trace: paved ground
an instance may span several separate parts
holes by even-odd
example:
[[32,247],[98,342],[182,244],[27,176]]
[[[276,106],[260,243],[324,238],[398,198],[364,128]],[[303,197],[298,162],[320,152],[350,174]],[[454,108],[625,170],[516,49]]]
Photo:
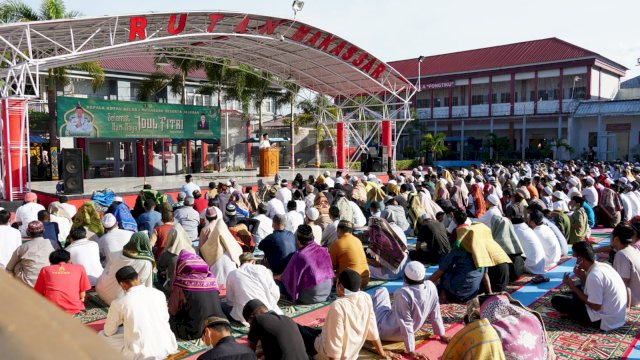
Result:
[[[111,189],[120,194],[139,191],[143,186],[146,178],[140,177],[121,177],[119,178],[111,178],[89,179],[84,181],[84,195],[90,195],[96,190]],[[193,174],[193,181],[198,185],[205,187],[212,181],[228,180],[234,178],[241,185],[255,185],[259,178],[256,171],[239,171],[237,172],[205,173],[199,173]],[[152,185],[153,188],[159,190],[168,190],[179,189],[184,183],[184,175],[169,175],[167,176],[161,176],[147,177],[146,182]],[[284,178],[290,181],[294,178],[297,173],[301,173],[306,179],[309,175],[318,175],[328,169],[301,169],[297,170],[281,170],[280,175]],[[31,188],[38,191],[55,194],[57,181],[39,181],[31,183]],[[273,183],[274,177],[262,178],[269,183]],[[335,169],[330,169],[332,176],[335,176]],[[351,172],[351,174],[361,175],[362,173]]]

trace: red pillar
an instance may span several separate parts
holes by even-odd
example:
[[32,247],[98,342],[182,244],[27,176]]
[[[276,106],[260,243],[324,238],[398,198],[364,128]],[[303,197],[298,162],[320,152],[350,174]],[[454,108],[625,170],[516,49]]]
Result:
[[154,174],[153,161],[153,140],[149,139],[147,140],[146,153],[147,174],[147,176],[153,176]]
[[205,170],[208,164],[207,158],[208,152],[208,144],[203,141],[202,144],[201,153],[202,165],[202,169]]
[[144,158],[144,141],[143,139],[139,139],[135,142],[136,150],[136,161],[137,177],[144,177],[144,167],[146,162]]
[[391,121],[389,120],[383,120],[381,126],[382,137],[381,141],[383,147],[387,147],[387,156],[391,156],[392,154],[392,140]]
[[3,168],[5,177],[4,184],[4,192],[3,196],[5,200],[14,201],[23,199],[29,174],[28,171],[28,156],[29,152],[26,131],[27,127],[25,115],[26,105],[26,100],[20,99],[6,99],[1,101],[2,133],[3,155],[4,159],[3,164]]
[[[247,168],[252,168],[251,153],[252,148],[251,150],[252,145],[251,143],[247,143]],[[251,125],[250,120],[247,120],[246,125],[246,133],[247,139],[251,139]],[[262,135],[263,134],[258,134],[259,140]]]
[[344,122],[336,122],[336,132],[337,164],[336,164],[338,169],[345,169],[346,165],[345,148],[345,143],[346,139],[345,135]]
[[187,140],[187,173],[189,173],[189,175],[192,171],[192,165],[191,167],[192,161],[192,155],[193,149],[192,151],[193,143],[191,140]]

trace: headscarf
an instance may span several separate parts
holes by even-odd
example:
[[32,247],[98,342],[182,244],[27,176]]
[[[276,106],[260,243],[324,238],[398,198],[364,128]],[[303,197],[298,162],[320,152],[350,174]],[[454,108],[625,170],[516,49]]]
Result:
[[504,250],[507,255],[520,255],[524,253],[523,250],[512,223],[509,219],[501,216],[493,216],[490,222],[492,235],[494,239],[500,246]]
[[[474,320],[480,318],[489,322],[496,331],[501,340],[502,348],[507,359],[513,359],[532,360],[536,359],[547,360],[556,359],[552,344],[547,335],[544,324],[540,314],[526,307],[518,301],[513,299],[507,292],[498,294],[484,295],[477,297],[468,303],[467,310],[468,319]],[[529,340],[525,343],[520,340],[525,337]]]
[[450,200],[453,205],[458,209],[463,211],[466,209],[465,202],[464,202],[461,189],[457,185],[453,184],[450,190]]
[[349,201],[346,197],[339,197],[335,204],[339,209],[340,211],[340,220],[345,220],[353,223],[353,211],[351,205]]
[[73,227],[86,227],[98,236],[102,236],[104,233],[104,228],[102,224],[101,220],[98,214],[94,203],[90,201],[86,201],[79,209],[73,219]]
[[70,215],[60,202],[56,201],[49,204],[48,209],[49,213],[61,217],[63,217],[71,221],[71,217]]
[[320,226],[324,229],[331,221],[329,214],[329,204],[328,200],[323,192],[319,192],[314,199],[314,207],[318,210],[319,214],[319,219],[315,223]]
[[181,288],[190,291],[202,291],[219,290],[219,288],[215,275],[209,271],[209,265],[199,256],[184,249],[180,251],[176,264],[175,275],[173,279],[173,286]]
[[175,222],[173,228],[169,232],[167,238],[167,242],[165,250],[170,253],[177,256],[184,250],[195,253],[195,249],[193,248],[192,243],[187,234],[183,228],[179,223]]
[[116,207],[113,213],[117,220],[119,228],[130,231],[137,231],[138,229],[137,223],[130,210],[126,204],[120,202]]
[[464,202],[468,198],[469,192],[469,191],[463,178],[459,177],[454,181],[454,184],[458,186],[460,189]]
[[137,232],[132,235],[130,240],[123,248],[123,255],[129,258],[135,259],[148,260],[155,266],[155,259],[149,242],[149,238],[145,232]]
[[457,239],[455,246],[463,249],[471,254],[477,268],[491,267],[506,263],[511,263],[510,259],[506,253],[494,239],[489,228],[485,225],[480,223],[472,223],[471,225],[458,227],[456,231]]
[[282,281],[287,291],[295,302],[298,298],[301,291],[315,286],[335,277],[330,257],[326,248],[320,246],[316,243],[312,241],[303,248],[294,253],[289,262],[282,275]]
[[377,217],[371,217],[369,228],[369,245],[367,252],[373,256],[381,265],[390,270],[397,270],[404,259],[406,254],[407,246],[399,237],[397,233],[393,229],[385,219]]
[[383,201],[385,195],[384,192],[380,186],[376,183],[372,181],[367,181],[365,185],[365,187],[367,195],[367,201],[370,202],[378,202]]
[[471,186],[470,193],[473,198],[475,209],[475,218],[478,218],[483,215],[486,211],[486,205],[484,197],[480,188],[478,184],[474,184]]
[[439,178],[437,182],[432,198],[433,201],[436,201],[442,198],[443,199],[449,199],[449,193],[446,187],[447,183],[446,179],[442,178]]
[[502,346],[500,338],[487,319],[481,319],[468,324],[452,337],[447,346],[442,356],[441,360],[476,359],[481,359],[504,360],[505,356]]
[[223,255],[226,250],[231,258],[239,267],[240,263],[239,257],[242,253],[242,249],[222,219],[219,218],[208,225],[212,229],[206,242],[200,249],[201,256],[210,266],[218,261]]

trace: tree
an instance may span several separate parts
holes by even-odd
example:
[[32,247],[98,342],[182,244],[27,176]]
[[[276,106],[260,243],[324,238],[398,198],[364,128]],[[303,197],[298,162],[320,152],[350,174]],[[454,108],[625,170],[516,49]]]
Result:
[[555,139],[548,142],[542,147],[541,151],[544,157],[549,157],[553,151],[553,155],[554,161],[557,157],[558,153],[560,149],[564,149],[570,153],[570,154],[574,152],[574,149],[563,139]]
[[485,142],[486,146],[493,150],[495,160],[498,160],[500,153],[501,152],[509,149],[511,146],[507,137],[499,137],[494,133],[489,133]]
[[[39,9],[37,10],[31,7],[20,0],[6,0],[0,4],[0,22],[3,23],[51,20],[77,17],[81,14],[76,11],[67,11],[63,0],[43,0]],[[69,83],[69,79],[66,72],[70,69],[74,69],[87,72],[92,80],[92,87],[94,92],[98,90],[104,83],[105,79],[104,71],[100,64],[96,62],[87,62],[67,67],[60,67],[48,70],[47,87],[47,92],[49,116],[49,127],[50,145],[57,144],[56,96],[58,87],[63,87]]]
[[172,55],[165,56],[170,65],[179,71],[174,75],[169,77],[168,81],[171,91],[175,95],[180,95],[181,100],[181,104],[185,105],[187,102],[186,85],[186,81],[190,73],[203,68],[204,66],[204,62],[200,60],[188,58],[188,54],[182,49],[172,49],[169,51]]
[[137,99],[140,101],[152,101],[158,102],[159,99],[157,95],[160,91],[164,89],[168,84],[169,79],[166,75],[162,73],[157,72],[152,74],[141,82],[139,90],[137,94]]
[[204,70],[207,76],[207,83],[202,85],[198,91],[201,94],[211,94],[216,93],[219,107],[221,104],[221,96],[223,88],[227,87],[229,82],[230,74],[228,64],[229,66],[229,60],[217,58],[213,59],[208,59],[204,65]]
[[[301,88],[296,84],[291,82],[283,82],[281,85],[285,91],[279,93],[279,95],[275,97],[276,101],[276,108],[277,108],[283,105],[289,105],[290,109],[290,117],[288,122],[290,126],[290,132],[291,140],[290,138],[291,148],[291,169],[295,168],[295,132],[299,126],[296,126],[296,117],[294,113],[295,103],[296,105],[296,99]],[[287,122],[285,119],[285,123]]]
[[[337,109],[328,98],[319,94],[312,100],[306,99],[298,104],[303,113],[299,115],[301,116],[300,123],[310,124],[315,122],[316,134],[315,154],[316,160],[315,167],[319,167],[321,162],[320,153],[320,144],[328,134],[325,132],[321,122],[323,116],[329,115],[336,117],[337,113]],[[329,114],[325,114],[326,111]]]
[[430,162],[436,162],[437,158],[442,156],[448,151],[448,147],[444,143],[446,137],[446,133],[437,133],[435,136],[430,132],[422,136],[421,149],[426,154],[428,159],[429,155],[431,157]]

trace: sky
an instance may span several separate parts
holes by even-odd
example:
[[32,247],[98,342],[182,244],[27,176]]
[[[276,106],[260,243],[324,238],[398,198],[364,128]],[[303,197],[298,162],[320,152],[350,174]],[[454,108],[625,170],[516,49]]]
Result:
[[[305,0],[304,8],[298,15],[298,20],[341,36],[385,61],[390,61],[479,48],[551,37],[556,37],[600,54],[629,68],[626,79],[640,75],[640,66],[636,66],[640,57],[640,30],[638,19],[640,12],[640,0],[542,0],[532,1],[510,0],[451,0],[445,1],[423,0]],[[292,0],[182,0],[178,1],[160,0],[110,0],[106,1],[86,0],[66,0],[67,10],[76,10],[87,16],[130,14],[154,11],[221,10],[245,12],[291,18],[293,14],[291,7]],[[30,6],[39,7],[40,0],[24,0]]]

